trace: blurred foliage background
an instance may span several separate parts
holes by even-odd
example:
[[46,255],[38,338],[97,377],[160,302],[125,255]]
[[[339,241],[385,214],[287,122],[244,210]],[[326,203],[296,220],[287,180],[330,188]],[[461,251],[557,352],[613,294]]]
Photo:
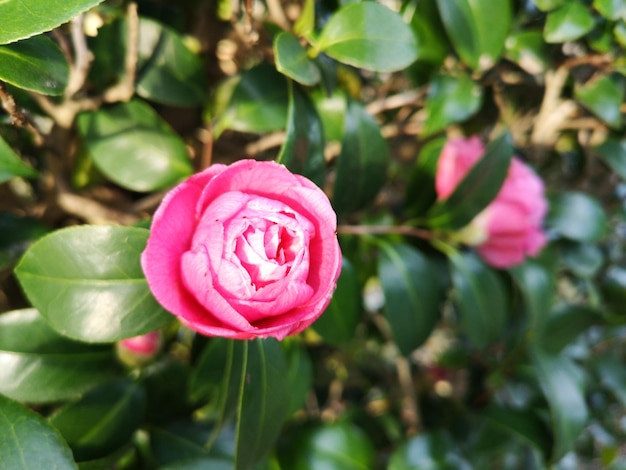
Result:
[[[626,342],[626,136],[624,132],[626,0],[416,0],[370,1],[298,0],[232,1],[6,0],[0,3],[0,307],[0,428],[0,461],[5,468],[234,469],[533,469],[626,468]],[[303,334],[283,341],[240,342],[199,337],[176,323],[151,299],[138,263],[153,212],[169,187],[215,162],[229,163],[243,158],[276,159],[326,189],[338,214],[344,265],[335,296],[322,318]],[[493,168],[513,154],[525,160],[545,180],[550,206],[545,228],[551,241],[538,258],[507,270],[490,269],[468,248],[442,244],[484,208],[504,177]],[[490,142],[489,166],[451,203],[437,202],[434,181],[438,154],[448,138],[476,134]],[[161,351],[148,366],[116,355],[114,342],[157,329],[163,332]],[[97,302],[85,304],[83,294],[97,290]]]

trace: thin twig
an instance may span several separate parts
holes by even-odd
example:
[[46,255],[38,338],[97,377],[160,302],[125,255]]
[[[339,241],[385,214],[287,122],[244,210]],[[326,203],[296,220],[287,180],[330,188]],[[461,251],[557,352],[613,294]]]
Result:
[[84,21],[84,15],[81,14],[71,20],[71,35],[74,54],[74,59],[71,64],[69,80],[65,92],[65,97],[70,98],[77,92],[83,88],[88,75],[91,63],[94,57],[88,47],[83,27]]
[[426,88],[422,89],[408,91],[389,96],[373,101],[366,106],[366,109],[369,114],[375,115],[385,111],[399,108],[411,105],[418,106],[426,93]]
[[127,22],[128,26],[127,33],[127,49],[125,59],[125,74],[122,80],[115,85],[105,91],[103,98],[105,102],[109,103],[130,100],[134,93],[137,68],[138,56],[139,19],[138,14],[137,3],[132,2],[128,4],[127,13]]
[[409,236],[429,240],[433,238],[432,232],[422,229],[406,226],[367,225],[339,225],[337,228],[337,233],[344,235],[382,235],[393,234]]
[[32,134],[36,145],[41,146],[44,141],[44,136],[38,128],[28,117],[25,112],[18,108],[13,96],[7,91],[5,83],[0,80],[0,103],[3,109],[9,114],[12,124],[29,130]]

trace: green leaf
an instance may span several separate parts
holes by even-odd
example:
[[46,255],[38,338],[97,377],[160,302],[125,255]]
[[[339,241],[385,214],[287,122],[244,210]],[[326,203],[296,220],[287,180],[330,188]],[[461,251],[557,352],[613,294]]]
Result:
[[429,135],[441,130],[450,124],[464,121],[477,112],[482,104],[482,89],[471,77],[461,72],[458,76],[442,75],[437,75],[430,84],[425,108],[426,118],[422,136]]
[[48,227],[41,223],[38,219],[26,217],[21,217],[8,212],[0,212],[0,269],[5,269],[14,266],[30,244],[50,231]]
[[405,201],[406,210],[410,217],[417,217],[423,215],[433,204],[437,198],[437,194],[435,188],[435,177],[437,170],[437,163],[442,150],[446,142],[446,137],[441,137],[428,142],[420,149],[415,166],[412,170],[406,192]]
[[454,253],[450,256],[452,281],[454,289],[453,300],[460,318],[462,331],[466,334],[472,345],[478,348],[483,348],[499,339],[506,324],[508,305],[505,287],[502,280],[497,273],[488,267],[473,253]]
[[347,343],[354,338],[356,328],[361,318],[362,309],[361,306],[361,295],[356,271],[348,259],[344,257],[342,261],[342,268],[341,273],[337,282],[337,287],[327,308],[320,318],[313,325],[313,329],[320,334],[323,339],[330,343],[340,345]]
[[50,423],[62,434],[70,446],[77,461],[85,461],[97,459],[106,456],[128,442],[141,423],[145,408],[145,398],[143,390],[138,386],[126,379],[121,379],[116,381],[107,383],[91,391],[79,400],[66,404],[55,412],[49,419]]
[[519,437],[540,451],[544,458],[549,458],[550,454],[552,441],[551,436],[544,422],[535,414],[526,410],[502,407],[493,405],[488,408],[480,412],[480,415],[501,428],[515,436]]
[[418,66],[424,63],[434,65],[440,65],[444,60],[448,53],[449,45],[441,19],[435,2],[426,2],[418,0],[414,0],[408,3],[402,16],[406,19],[406,15],[410,15],[410,24],[416,36],[418,48],[418,54],[417,56]]
[[14,177],[19,177],[32,178],[37,176],[38,172],[20,159],[2,137],[0,135],[0,183],[7,181]]
[[284,128],[287,120],[289,99],[286,78],[273,67],[266,63],[262,63],[243,73],[233,91],[226,109],[218,114],[219,117],[215,125],[215,132],[218,136],[225,128],[243,132],[266,132]]
[[302,408],[313,385],[313,364],[305,346],[300,342],[293,341],[282,343],[287,362],[288,372],[289,393],[290,405],[288,415],[291,415]]
[[602,278],[600,286],[604,301],[611,310],[623,316],[624,307],[626,300],[626,268],[616,265],[612,265],[607,269]]
[[0,28],[0,45],[28,37],[42,32],[51,30],[68,21],[75,16],[102,2],[104,0],[53,0],[43,2],[39,0],[5,0],[0,3],[0,18],[2,18],[2,28]]
[[109,342],[146,333],[159,328],[171,321],[171,315],[164,311],[152,296],[140,266],[140,256],[145,246],[149,233],[146,229],[112,226],[75,226],[59,230],[39,240],[25,254],[15,270],[17,277],[32,304],[37,307],[53,328],[64,335],[86,342]]
[[603,16],[607,19],[614,21],[621,19],[622,20],[626,20],[626,0],[594,0],[593,7]]
[[591,326],[603,324],[604,320],[600,313],[589,306],[581,305],[562,305],[551,312],[542,334],[535,339],[541,343],[541,348],[548,353],[556,355],[567,346],[571,344],[582,334],[588,330]]
[[512,9],[510,0],[503,0],[496,2],[489,0],[457,0],[452,2],[445,0],[436,0],[443,23],[449,36],[462,60],[474,69],[485,70],[492,67],[498,59],[504,47],[505,40],[509,32],[512,18]]
[[326,141],[341,141],[343,137],[344,131],[345,118],[347,107],[347,98],[343,90],[337,89],[329,96],[325,91],[318,89],[314,89],[311,94],[315,104],[318,113],[323,125],[324,134]]
[[314,31],[315,25],[315,0],[305,0],[302,10],[298,19],[294,24],[294,32],[299,36],[309,39]]
[[171,357],[166,357],[142,369],[142,374],[140,378],[140,382],[146,393],[146,419],[153,424],[161,424],[170,422],[185,414],[189,409],[188,390],[187,386],[189,382],[191,369],[189,365]]
[[489,204],[496,196],[500,190],[508,172],[513,152],[511,138],[508,133],[504,133],[488,145],[485,155],[474,165],[448,198],[437,202],[430,211],[428,222],[432,227],[452,229],[459,229],[465,226]]
[[[67,85],[69,74],[69,68],[64,55],[56,44],[45,36],[37,36],[14,43],[0,46],[0,80],[7,82],[19,88],[37,92],[46,95],[61,95]],[[2,15],[3,5],[0,1],[0,15]],[[3,28],[7,22],[3,21]],[[2,30],[0,30],[0,38],[2,35]]]
[[0,315],[0,393],[19,401],[33,403],[48,403],[75,397],[112,376],[115,369],[115,363],[110,349],[102,349],[69,340],[61,336],[49,327],[47,323],[35,309],[14,310]]
[[388,470],[412,470],[416,469],[433,470],[467,470],[471,468],[468,463],[463,460],[455,449],[453,444],[449,438],[444,434],[440,432],[424,432],[411,438],[405,443],[398,447],[393,453],[389,463]]
[[544,30],[544,37],[547,43],[561,43],[577,39],[585,35],[593,29],[595,22],[593,16],[589,7],[576,0],[565,3],[559,8],[548,13]]
[[380,128],[374,119],[368,114],[362,105],[354,101],[349,101],[346,113],[345,127],[341,150],[336,167],[336,175],[332,201],[336,212],[343,213],[358,210],[373,200],[386,180],[386,173],[388,161],[388,148],[387,143],[380,133]]
[[609,353],[596,358],[592,364],[594,370],[599,379],[602,386],[611,391],[620,403],[622,407],[626,407],[626,370],[624,367],[622,359]]
[[120,103],[94,112],[82,113],[78,118],[78,130],[97,167],[107,178],[125,188],[140,192],[147,192],[168,187],[191,175],[193,171],[184,142],[156,113],[146,102],[135,100],[125,103]]
[[224,458],[203,456],[205,457],[196,457],[186,460],[173,463],[159,468],[161,470],[208,470],[206,469],[215,470],[233,470],[233,464],[232,460]]
[[39,470],[44,469],[67,470],[78,470],[68,446],[57,431],[53,428],[37,413],[5,397],[0,395],[0,461],[4,468],[14,470]]
[[602,160],[621,178],[626,180],[626,139],[621,139],[617,136],[609,136],[601,145],[595,148]]
[[181,37],[173,30],[155,21],[141,18],[139,28],[138,52],[139,56],[136,84],[137,94],[146,99],[168,105],[186,107],[199,106],[206,101],[209,88],[202,62],[199,57],[188,48]]
[[531,74],[537,74],[544,73],[550,64],[549,51],[541,32],[533,30],[521,30],[513,33],[508,37],[505,44],[506,48],[505,56],[510,60],[518,65],[527,72]]
[[557,460],[572,449],[577,439],[587,423],[589,414],[585,400],[584,387],[581,370],[568,357],[548,354],[537,349],[532,356],[533,364],[537,374],[539,384],[549,405],[552,419],[552,428],[555,443],[552,455],[553,460]]
[[348,422],[337,422],[337,423],[305,428],[297,432],[279,452],[278,457],[282,468],[292,470],[330,469],[337,470],[369,470],[373,468],[374,460],[374,449],[372,444],[364,433],[356,426]]
[[385,315],[390,325],[394,340],[402,354],[408,355],[422,344],[429,336],[440,317],[441,305],[444,299],[445,287],[439,278],[439,274],[436,267],[425,255],[408,245],[400,243],[380,243],[381,250],[378,269],[378,274],[385,297]]
[[522,264],[514,267],[509,270],[522,293],[525,305],[531,320],[529,326],[533,334],[542,334],[545,330],[545,326],[550,314],[551,309],[555,300],[556,292],[556,274],[538,261],[532,259],[528,259]]
[[179,419],[162,428],[153,426],[149,427],[150,441],[150,450],[159,468],[179,462],[189,461],[198,458],[209,456],[209,452],[205,445],[211,435],[211,430],[207,424],[186,419]]
[[624,92],[623,87],[619,85],[610,77],[605,75],[597,79],[591,80],[582,86],[576,88],[574,95],[579,102],[612,128],[619,129],[622,124],[620,105],[624,98]]
[[550,197],[549,212],[545,222],[547,226],[562,236],[573,240],[591,242],[600,240],[606,235],[608,227],[607,217],[600,203],[590,196],[580,192],[561,192]]
[[402,19],[399,15],[383,5],[373,2],[361,2],[350,4],[341,8],[329,19],[321,32],[315,47],[317,51],[322,52],[339,61],[356,67],[379,72],[389,72],[402,69],[414,62],[417,57],[417,41],[411,29]]
[[283,164],[293,172],[307,177],[320,187],[324,186],[326,164],[324,156],[324,136],[322,122],[311,100],[299,86],[290,83],[290,102],[289,107],[286,139],[280,151],[277,161]]
[[536,5],[539,10],[544,11],[548,11],[553,10],[565,4],[569,0],[531,0]]
[[316,64],[308,57],[306,49],[302,46],[297,38],[288,32],[281,32],[274,40],[273,48],[275,56],[277,70],[292,79],[304,85],[310,86],[314,85],[320,81],[321,75],[320,71]]
[[268,454],[277,439],[290,410],[288,370],[284,354],[278,342],[273,339],[258,339],[248,344],[247,360],[242,380],[240,400],[240,407],[237,419],[235,469],[240,470],[245,470],[250,468]]

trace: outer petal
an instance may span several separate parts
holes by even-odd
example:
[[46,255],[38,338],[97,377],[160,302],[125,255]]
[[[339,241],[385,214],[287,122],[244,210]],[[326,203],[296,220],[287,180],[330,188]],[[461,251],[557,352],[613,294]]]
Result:
[[456,187],[469,171],[474,164],[481,158],[486,150],[479,137],[475,136],[467,139],[459,138],[450,140],[445,144],[438,161],[435,182],[436,191],[440,199],[444,199],[450,196]]

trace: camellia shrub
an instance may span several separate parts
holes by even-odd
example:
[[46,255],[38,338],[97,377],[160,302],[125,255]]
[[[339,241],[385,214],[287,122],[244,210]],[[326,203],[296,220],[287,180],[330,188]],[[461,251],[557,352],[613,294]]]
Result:
[[626,0],[338,0],[248,1],[0,0],[0,435],[1,469],[333,470],[626,468],[626,135],[624,127]]

